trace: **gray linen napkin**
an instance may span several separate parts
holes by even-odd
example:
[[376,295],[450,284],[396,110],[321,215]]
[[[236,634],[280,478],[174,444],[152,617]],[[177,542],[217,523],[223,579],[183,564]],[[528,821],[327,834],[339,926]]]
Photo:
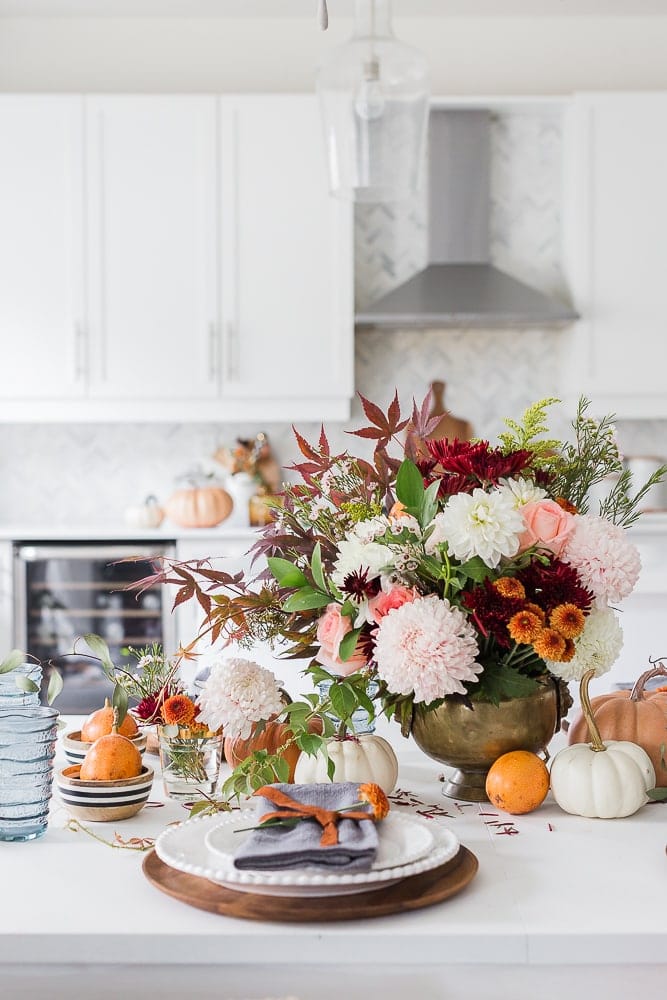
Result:
[[[234,866],[239,869],[279,870],[310,866],[333,869],[346,872],[369,870],[375,858],[378,844],[378,833],[375,821],[340,820],[338,824],[339,844],[321,847],[322,826],[313,819],[303,819],[291,827],[275,826],[254,830],[248,835],[234,855]],[[316,805],[329,810],[337,810],[358,803],[358,783],[342,782],[297,785],[279,784],[272,786],[304,804]],[[258,796],[254,818],[257,823],[262,815],[280,809],[264,797]]]

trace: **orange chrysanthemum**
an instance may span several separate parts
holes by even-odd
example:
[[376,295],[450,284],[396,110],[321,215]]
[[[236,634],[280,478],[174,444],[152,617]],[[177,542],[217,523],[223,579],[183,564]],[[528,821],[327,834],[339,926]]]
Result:
[[537,639],[543,628],[543,624],[539,617],[531,611],[523,610],[514,614],[507,624],[508,631],[511,637],[515,642],[523,644],[531,644]]
[[512,598],[524,599],[526,595],[524,586],[519,579],[508,577],[500,577],[492,584],[495,588],[503,597]]
[[576,649],[574,641],[570,639],[565,639],[565,649],[560,658],[559,662],[569,662],[575,656]]
[[571,603],[566,603],[557,606],[551,612],[549,621],[552,627],[562,635],[565,639],[573,639],[580,635],[583,630],[585,622],[585,617],[581,609]]
[[359,786],[358,794],[360,801],[365,802],[371,805],[373,812],[373,816],[376,821],[382,820],[388,815],[390,808],[389,800],[380,786],[374,783],[364,783]]
[[538,605],[532,602],[527,602],[524,606],[524,610],[530,612],[536,616],[540,621],[543,626],[546,624],[546,616],[544,610]]
[[166,699],[162,707],[162,715],[165,723],[169,725],[181,725],[186,726],[193,722],[196,711],[196,707],[193,701],[188,697],[184,695],[175,695]]
[[533,647],[538,656],[545,660],[562,661],[562,656],[566,648],[566,641],[562,635],[553,629],[545,628],[533,643]]
[[556,497],[555,501],[562,509],[569,513],[574,515],[578,513],[578,508],[564,497]]

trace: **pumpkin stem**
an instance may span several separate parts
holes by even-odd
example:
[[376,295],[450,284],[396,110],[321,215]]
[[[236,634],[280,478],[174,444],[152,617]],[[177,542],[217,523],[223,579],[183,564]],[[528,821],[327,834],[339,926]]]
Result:
[[633,702],[642,701],[643,699],[645,685],[648,680],[655,676],[667,676],[667,669],[662,664],[655,666],[643,673],[636,681],[631,691],[630,698]]
[[580,698],[582,710],[584,716],[587,724],[591,741],[591,749],[596,752],[604,751],[607,749],[601,738],[599,730],[595,721],[592,708],[588,689],[590,681],[595,675],[595,670],[589,670],[583,676],[580,683]]
[[118,717],[119,715],[117,707],[114,707],[113,710],[112,734],[117,735],[118,733]]

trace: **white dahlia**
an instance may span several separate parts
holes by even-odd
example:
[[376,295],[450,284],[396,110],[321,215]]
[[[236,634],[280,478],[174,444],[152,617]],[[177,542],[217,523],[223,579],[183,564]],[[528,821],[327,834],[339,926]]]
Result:
[[551,673],[568,681],[581,679],[588,670],[595,670],[595,677],[600,676],[607,672],[618,657],[623,645],[623,635],[621,627],[613,610],[607,607],[593,609],[587,618],[582,633],[574,640],[575,648],[575,656],[568,662],[545,661]]
[[575,568],[584,586],[591,590],[600,604],[613,604],[630,595],[638,579],[641,568],[641,560],[636,546],[628,540],[624,529],[599,516],[589,515],[575,515],[574,528],[560,557]]
[[500,478],[499,490],[507,493],[511,496],[513,505],[517,509],[528,503],[535,502],[545,498],[547,494],[546,490],[536,485],[532,480],[521,477],[514,478]]
[[451,497],[443,511],[437,515],[432,523],[433,531],[426,543],[426,552],[433,552],[436,545],[444,541],[448,542],[448,550],[457,559],[464,561],[478,555],[488,567],[495,568],[503,557],[515,556],[519,548],[519,538],[525,527],[522,517],[514,505],[513,496],[510,491],[493,488],[489,492],[477,487],[472,494],[458,493]]
[[267,720],[279,713],[283,706],[279,683],[272,672],[253,661],[239,658],[214,661],[204,689],[198,698],[199,718],[212,730],[223,728],[225,737],[246,739],[251,735],[253,723]]
[[453,693],[466,694],[464,683],[474,681],[483,668],[475,659],[478,649],[475,632],[464,614],[445,600],[432,595],[405,604],[391,611],[382,618],[376,633],[375,657],[378,675],[385,682],[392,693],[408,695],[413,694],[415,702],[429,703]]

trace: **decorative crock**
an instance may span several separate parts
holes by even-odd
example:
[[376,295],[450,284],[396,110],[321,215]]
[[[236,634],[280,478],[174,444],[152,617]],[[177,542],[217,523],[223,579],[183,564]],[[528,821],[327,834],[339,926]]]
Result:
[[443,795],[465,801],[488,801],[485,790],[486,776],[491,765],[503,754],[520,748],[536,753],[544,750],[557,730],[567,709],[563,704],[563,692],[557,682],[550,678],[540,679],[538,690],[525,697],[503,700],[496,706],[489,702],[472,702],[469,706],[460,701],[446,701],[432,712],[415,705],[411,731],[413,738],[422,751],[434,759],[455,769],[444,783]]

